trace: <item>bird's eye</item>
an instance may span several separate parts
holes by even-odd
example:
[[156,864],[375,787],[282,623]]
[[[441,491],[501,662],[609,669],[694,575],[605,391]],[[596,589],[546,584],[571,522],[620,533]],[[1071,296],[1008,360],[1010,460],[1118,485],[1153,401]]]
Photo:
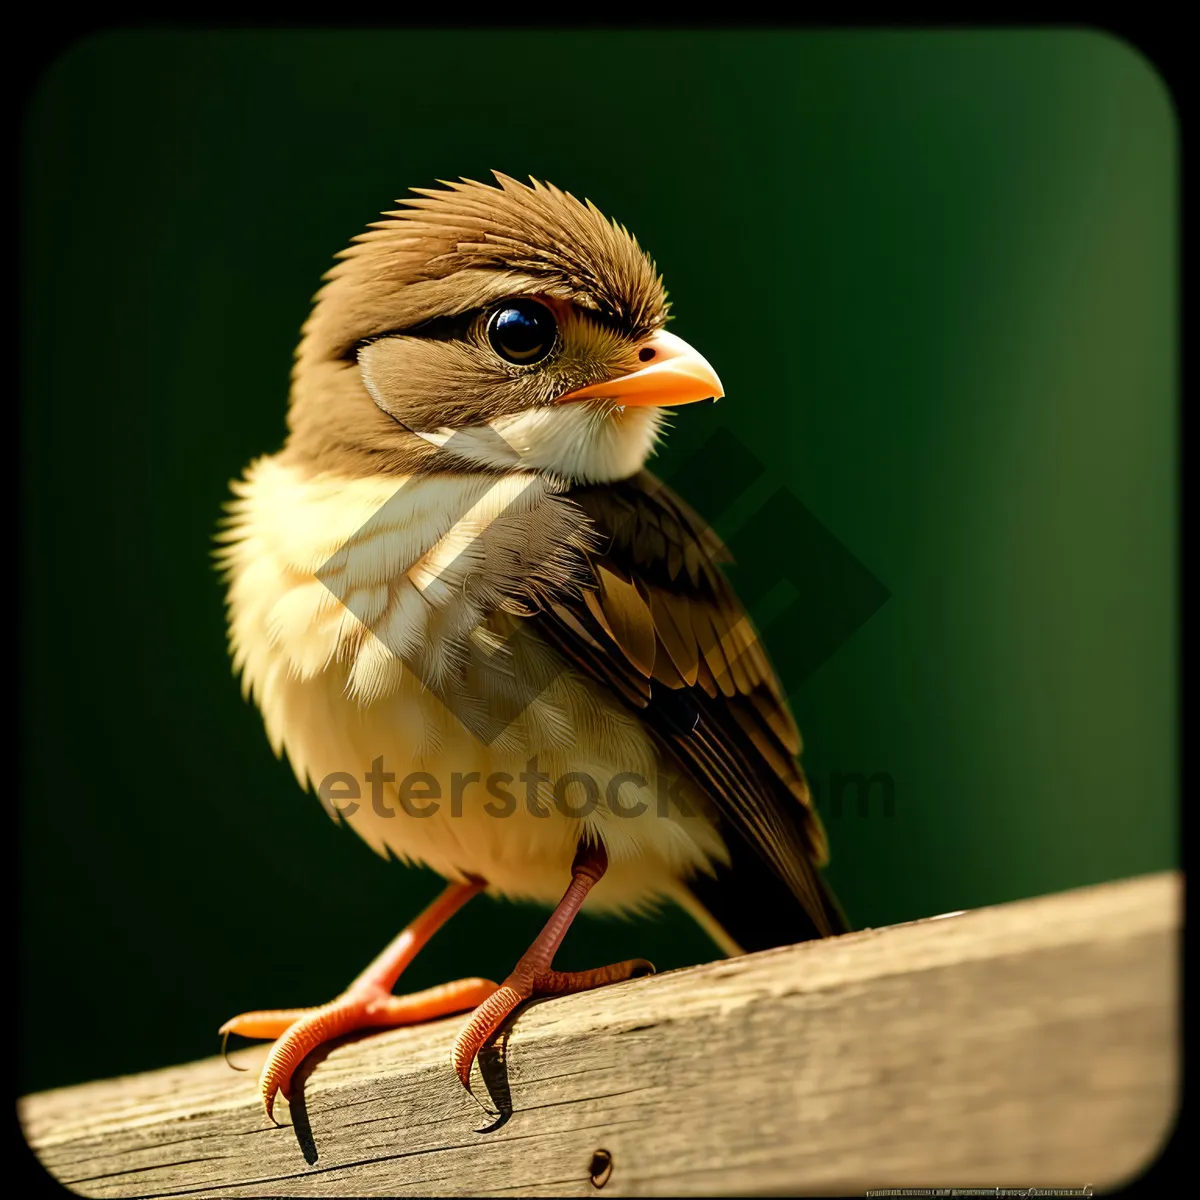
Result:
[[515,364],[526,365],[538,362],[549,354],[555,344],[557,329],[555,318],[549,308],[539,302],[525,299],[506,301],[494,311],[488,321],[487,332],[491,347],[504,359]]

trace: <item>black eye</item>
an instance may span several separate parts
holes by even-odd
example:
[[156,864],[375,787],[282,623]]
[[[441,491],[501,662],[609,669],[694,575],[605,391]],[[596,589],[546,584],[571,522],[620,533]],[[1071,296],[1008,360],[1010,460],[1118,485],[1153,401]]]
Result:
[[516,364],[527,365],[544,359],[554,347],[557,330],[554,314],[544,305],[532,300],[518,299],[505,302],[494,311],[488,321],[487,332],[491,346],[503,359]]

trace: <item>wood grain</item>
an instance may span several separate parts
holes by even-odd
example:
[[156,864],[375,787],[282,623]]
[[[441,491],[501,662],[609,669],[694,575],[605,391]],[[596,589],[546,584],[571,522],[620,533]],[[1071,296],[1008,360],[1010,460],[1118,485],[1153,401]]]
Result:
[[[280,1104],[281,1129],[265,1121],[251,1074],[232,1073],[221,1058],[24,1097],[18,1107],[25,1135],[46,1168],[74,1191],[94,1197],[170,1196],[595,1195],[590,1172],[598,1149],[612,1156],[604,1194],[852,1193],[899,1186],[1114,1186],[1147,1166],[1170,1131],[1177,1106],[1178,957],[1182,880],[1167,873],[727,960],[527,1006],[486,1055],[474,1089],[500,1117],[494,1120],[458,1087],[449,1066],[449,1045],[463,1018],[357,1038],[305,1063],[293,1105]],[[265,1046],[238,1055],[257,1072]]]

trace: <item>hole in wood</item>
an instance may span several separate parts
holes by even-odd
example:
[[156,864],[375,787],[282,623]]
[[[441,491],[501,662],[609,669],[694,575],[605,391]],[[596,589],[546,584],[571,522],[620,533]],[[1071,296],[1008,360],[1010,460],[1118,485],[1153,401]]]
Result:
[[611,1176],[613,1168],[613,1161],[611,1153],[604,1149],[599,1149],[594,1152],[589,1169],[591,1181],[596,1188],[603,1188]]

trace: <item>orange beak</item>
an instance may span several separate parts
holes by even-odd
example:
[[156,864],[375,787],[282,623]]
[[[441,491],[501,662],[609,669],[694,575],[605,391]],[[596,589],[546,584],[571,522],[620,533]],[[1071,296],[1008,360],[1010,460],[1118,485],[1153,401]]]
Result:
[[640,355],[646,366],[629,374],[601,383],[587,386],[560,396],[556,403],[565,403],[600,397],[631,406],[676,406],[709,398],[720,399],[724,394],[720,380],[707,360],[684,340],[668,332],[658,331],[642,345]]

